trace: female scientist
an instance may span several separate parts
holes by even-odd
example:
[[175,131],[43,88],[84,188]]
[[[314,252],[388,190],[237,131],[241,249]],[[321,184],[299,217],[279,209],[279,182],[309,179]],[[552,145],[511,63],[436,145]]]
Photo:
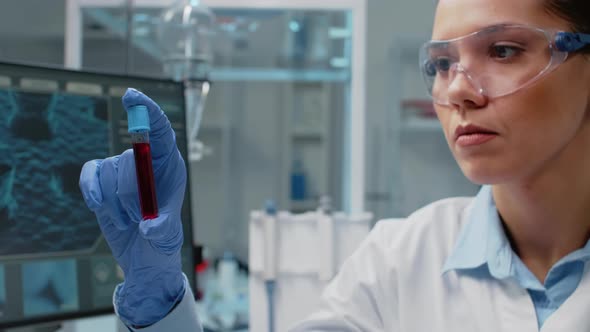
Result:
[[[546,331],[590,331],[590,99],[590,35],[590,6],[589,0],[439,0],[432,38],[421,50],[421,68],[449,146],[467,179],[484,186],[475,198],[455,198],[436,202],[412,214],[403,222],[379,222],[358,250],[348,259],[324,293],[318,311],[296,327],[292,331]],[[149,108],[153,135],[152,147],[161,214],[157,219],[140,223],[132,153],[128,151],[119,156],[89,162],[83,167],[80,183],[87,205],[95,212],[103,232],[125,274],[125,282],[118,286],[114,298],[117,313],[128,326],[147,331],[200,331],[190,289],[180,267],[179,249],[183,238],[179,216],[186,179],[185,169],[167,118],[151,99],[132,89],[122,98],[126,107],[144,103]]]

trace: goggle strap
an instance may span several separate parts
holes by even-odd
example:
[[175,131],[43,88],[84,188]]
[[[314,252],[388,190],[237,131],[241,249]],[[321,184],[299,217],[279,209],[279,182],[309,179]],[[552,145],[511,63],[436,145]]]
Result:
[[579,33],[565,32],[557,32],[555,39],[555,44],[558,50],[562,52],[574,52],[582,48],[587,45],[590,45],[590,34]]

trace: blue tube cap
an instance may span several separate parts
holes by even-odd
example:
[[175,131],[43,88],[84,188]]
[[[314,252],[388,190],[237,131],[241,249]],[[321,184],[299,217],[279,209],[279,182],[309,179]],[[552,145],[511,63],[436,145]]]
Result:
[[147,107],[143,105],[130,106],[127,110],[128,118],[128,132],[131,133],[150,131],[150,123],[148,111]]

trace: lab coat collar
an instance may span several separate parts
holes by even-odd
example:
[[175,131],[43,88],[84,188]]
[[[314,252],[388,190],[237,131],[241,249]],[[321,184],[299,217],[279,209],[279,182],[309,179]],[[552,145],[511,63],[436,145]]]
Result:
[[512,267],[513,253],[508,240],[506,236],[493,199],[491,186],[483,186],[476,197],[470,210],[467,216],[466,222],[461,231],[455,246],[451,254],[447,259],[443,267],[442,274],[452,270],[467,270],[479,268],[487,264],[490,273],[494,278],[503,279],[510,277],[514,271]]

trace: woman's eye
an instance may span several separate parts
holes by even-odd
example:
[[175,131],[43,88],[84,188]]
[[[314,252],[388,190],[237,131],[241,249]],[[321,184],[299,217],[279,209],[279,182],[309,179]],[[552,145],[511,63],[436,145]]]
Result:
[[435,66],[433,61],[429,60],[424,63],[423,69],[427,76],[431,77],[435,77],[437,73],[436,66]]
[[512,58],[516,56],[523,50],[515,46],[505,45],[492,45],[490,51],[490,55],[491,57],[501,59],[499,60],[504,60]]
[[427,76],[431,77],[435,77],[439,73],[444,74],[449,71],[452,65],[451,60],[445,57],[438,57],[436,58],[432,58],[424,63],[423,70]]
[[438,72],[446,72],[451,69],[450,68],[452,64],[452,63],[450,59],[446,57],[439,57],[431,60],[431,62],[433,66],[436,70]]

